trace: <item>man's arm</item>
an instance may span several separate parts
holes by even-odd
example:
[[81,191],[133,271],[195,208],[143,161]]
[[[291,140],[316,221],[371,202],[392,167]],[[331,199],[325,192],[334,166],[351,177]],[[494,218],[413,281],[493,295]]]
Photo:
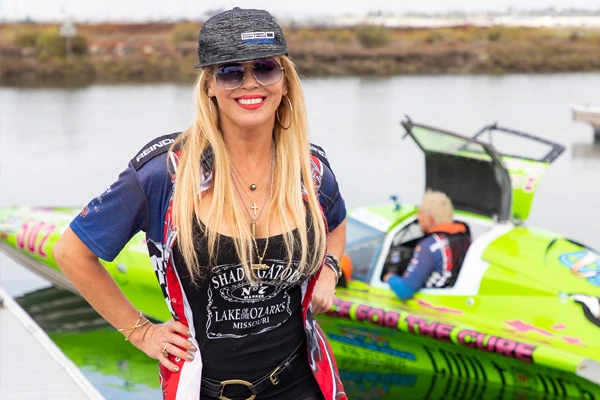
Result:
[[392,273],[385,274],[383,281],[388,282],[389,286],[399,298],[404,301],[409,299],[423,287],[428,277],[434,270],[435,264],[433,254],[429,247],[431,242],[426,238],[419,243],[416,248],[410,263],[402,277]]

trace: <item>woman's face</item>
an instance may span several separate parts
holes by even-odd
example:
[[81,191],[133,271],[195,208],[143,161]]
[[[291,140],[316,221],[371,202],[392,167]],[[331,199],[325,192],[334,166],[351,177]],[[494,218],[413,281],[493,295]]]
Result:
[[[255,65],[256,60],[248,62],[227,64],[221,66],[213,67],[209,82],[208,94],[215,97],[218,103],[219,121],[222,130],[226,130],[230,127],[234,128],[259,129],[263,127],[271,131],[275,122],[275,113],[287,89],[283,75],[283,70],[281,70],[281,79],[273,84],[268,84],[270,78],[275,75],[273,70],[266,71],[265,68],[274,66],[267,63],[260,63]],[[235,69],[239,70],[240,63],[244,66],[244,78],[237,88],[240,79],[236,80]],[[280,68],[280,57],[274,57],[270,60],[277,61],[276,69]],[[218,78],[214,74],[230,72],[230,76],[226,74]],[[221,84],[216,80],[222,77]],[[255,75],[262,81],[267,84],[262,84]],[[233,90],[227,87],[235,87]],[[255,70],[253,74],[253,64]]]

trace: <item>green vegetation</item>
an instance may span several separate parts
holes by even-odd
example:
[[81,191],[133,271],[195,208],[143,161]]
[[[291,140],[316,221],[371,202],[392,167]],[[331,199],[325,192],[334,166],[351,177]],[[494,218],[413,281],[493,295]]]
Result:
[[37,43],[37,39],[38,35],[36,31],[30,28],[25,27],[21,27],[16,29],[12,38],[12,41],[14,45],[22,48],[27,47],[35,47]]
[[[482,74],[567,72],[582,71],[600,71],[600,30],[577,28],[535,28],[496,26],[487,27],[467,26],[436,28],[392,28],[370,25],[360,25],[355,27],[333,28],[284,27],[290,55],[304,76],[316,76],[422,74]],[[56,24],[5,24],[0,27],[2,60],[0,64],[0,82],[4,85],[62,85],[73,82],[84,84],[96,82],[192,82],[199,72],[191,67],[196,63],[197,37],[201,22],[107,24],[77,24],[78,36],[72,39],[72,59],[66,59],[66,43]]]
[[364,25],[358,25],[355,30],[358,40],[363,47],[368,49],[372,48],[376,48],[385,46],[390,43],[391,39],[390,34],[390,29],[384,26]]
[[[53,57],[65,57],[67,54],[67,48],[66,39],[60,35],[58,26],[49,26],[38,29],[34,29],[30,27],[23,27],[16,30],[12,38],[12,42],[16,47],[24,49],[33,49],[35,54],[42,58]],[[75,35],[71,40],[71,49],[73,55],[83,55],[87,54],[88,48],[86,38],[80,35]]]
[[184,42],[192,42],[196,43],[198,39],[200,24],[194,23],[179,23],[174,26],[172,32],[171,38],[173,43],[178,44]]

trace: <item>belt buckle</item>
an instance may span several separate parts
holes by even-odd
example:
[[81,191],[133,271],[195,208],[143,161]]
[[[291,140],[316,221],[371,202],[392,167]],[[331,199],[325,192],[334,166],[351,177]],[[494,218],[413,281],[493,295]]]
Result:
[[280,382],[279,378],[274,376],[277,371],[279,371],[280,367],[279,366],[270,374],[269,378],[271,382],[274,386],[278,384]]
[[[242,385],[248,387],[254,386],[253,385],[253,384],[247,381],[238,379],[230,379],[232,380],[228,380],[220,382],[222,386],[221,389],[219,397],[220,400],[233,400],[229,398],[223,395],[224,390],[227,385]],[[244,400],[252,400],[257,396],[254,394],[249,397]]]

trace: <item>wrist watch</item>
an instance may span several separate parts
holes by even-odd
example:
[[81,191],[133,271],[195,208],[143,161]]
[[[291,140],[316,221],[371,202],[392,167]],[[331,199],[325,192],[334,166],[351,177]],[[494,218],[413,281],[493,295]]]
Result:
[[334,272],[336,274],[336,278],[338,279],[342,276],[342,272],[339,260],[336,256],[330,253],[326,253],[325,259],[324,263],[330,267]]

